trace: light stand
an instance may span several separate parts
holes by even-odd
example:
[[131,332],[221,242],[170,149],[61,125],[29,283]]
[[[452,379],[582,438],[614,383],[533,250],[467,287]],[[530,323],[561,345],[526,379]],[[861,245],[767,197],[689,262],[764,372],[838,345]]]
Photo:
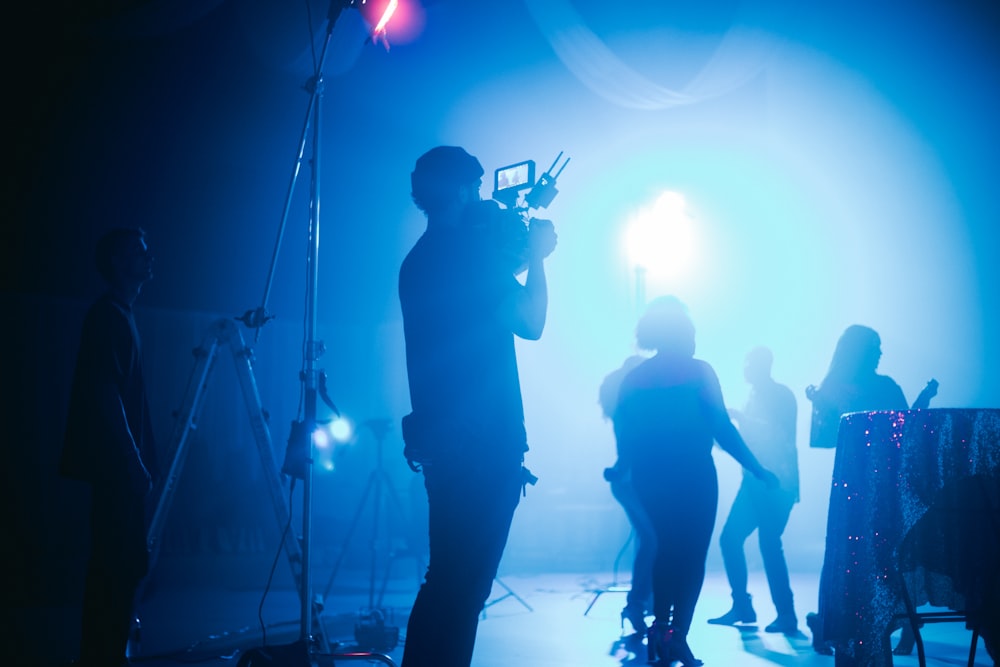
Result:
[[634,541],[636,533],[633,527],[622,545],[614,561],[613,566],[612,581],[609,585],[591,590],[594,594],[583,615],[587,616],[594,605],[603,594],[615,592],[620,593],[627,593],[631,590],[631,586],[626,586],[618,584],[618,574],[621,561]]
[[368,610],[356,628],[356,639],[360,647],[390,650],[398,643],[398,628],[384,624],[385,616],[381,609],[382,595],[376,601],[375,592],[378,558],[378,543],[382,525],[383,495],[387,494],[399,516],[404,516],[403,506],[383,463],[384,441],[390,426],[390,419],[369,419],[361,425],[369,427],[376,441],[376,461],[353,518],[345,536],[344,544],[329,576],[323,598],[328,595],[358,524],[370,498],[372,513],[372,535],[370,545],[370,570]]
[[637,316],[641,317],[644,308],[646,304],[646,280],[647,268],[643,265],[637,263],[634,270],[635,274],[635,303]]
[[[324,90],[323,71],[336,22],[343,9],[358,5],[360,0],[332,0],[327,19],[327,28],[322,49],[313,75],[305,85],[310,97],[300,137],[297,156],[290,179],[261,305],[257,309],[246,311],[240,319],[246,326],[256,329],[259,338],[260,329],[271,317],[267,312],[267,303],[272,285],[276,262],[291,206],[292,197],[311,130],[312,146],[306,274],[306,286],[303,364],[300,376],[303,386],[303,411],[301,423],[293,424],[293,433],[297,428],[306,434],[306,438],[292,438],[306,449],[291,456],[305,463],[299,469],[303,485],[303,500],[301,546],[302,555],[300,585],[300,642],[310,654],[314,649],[313,616],[318,622],[320,610],[313,598],[311,579],[311,532],[313,441],[312,435],[317,428],[317,401],[323,377],[315,364],[326,348],[317,338],[316,309],[318,285],[318,260],[320,225],[320,190],[322,97]],[[330,649],[320,628],[319,638],[323,654],[329,654]],[[388,17],[384,16],[377,27],[382,30]]]

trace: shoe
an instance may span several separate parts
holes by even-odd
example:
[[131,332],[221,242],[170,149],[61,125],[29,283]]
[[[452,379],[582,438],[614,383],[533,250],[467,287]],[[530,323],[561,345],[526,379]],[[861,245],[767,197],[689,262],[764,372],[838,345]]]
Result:
[[644,636],[647,630],[645,619],[645,610],[634,606],[626,606],[621,613],[622,629],[624,632],[625,621],[628,620],[636,634]]
[[671,638],[670,647],[670,661],[680,661],[684,667],[701,667],[705,662],[694,657],[685,637],[675,632]]
[[765,632],[770,633],[781,633],[787,635],[793,635],[798,634],[797,619],[794,614],[779,614],[777,618],[770,624],[765,627]]
[[656,663],[658,659],[660,664],[668,667],[672,659],[670,648],[673,634],[671,629],[665,624],[654,621],[647,633],[647,648],[648,662],[651,664]]
[[733,594],[733,605],[731,609],[720,617],[709,619],[707,623],[721,625],[735,625],[739,623],[744,623],[749,624],[756,623],[757,617],[752,605],[752,597],[748,594],[737,595]]
[[821,624],[821,620],[819,614],[811,612],[806,615],[807,625],[812,635],[812,644],[815,652],[819,654],[828,656],[833,655],[833,650],[829,643],[822,639]]
[[624,636],[616,644],[635,656],[639,656],[646,648],[644,644],[645,634],[634,633]]
[[647,640],[648,662],[667,667],[679,661],[684,667],[700,667],[705,663],[694,657],[686,641],[686,637],[669,627],[660,628],[655,621],[653,625],[649,630]]

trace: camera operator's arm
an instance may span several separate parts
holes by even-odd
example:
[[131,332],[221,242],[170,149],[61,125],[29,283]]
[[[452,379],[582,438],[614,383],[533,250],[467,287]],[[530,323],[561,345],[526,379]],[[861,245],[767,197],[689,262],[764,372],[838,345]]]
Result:
[[552,221],[538,219],[531,219],[528,236],[528,268],[523,287],[512,295],[511,300],[505,305],[504,314],[513,333],[522,338],[532,340],[540,338],[545,324],[547,308],[547,284],[543,260],[555,249],[557,238]]

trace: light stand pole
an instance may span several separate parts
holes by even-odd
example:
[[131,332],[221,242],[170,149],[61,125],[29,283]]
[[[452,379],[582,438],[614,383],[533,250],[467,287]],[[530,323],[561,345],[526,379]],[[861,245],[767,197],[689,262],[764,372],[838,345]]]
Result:
[[310,93],[310,102],[303,128],[296,165],[288,191],[282,225],[287,219],[292,192],[301,162],[311,122],[312,132],[312,151],[309,205],[308,244],[306,266],[305,335],[303,346],[303,365],[301,376],[303,387],[303,424],[307,442],[308,452],[303,470],[302,549],[302,575],[300,597],[300,640],[310,645],[312,641],[313,598],[311,580],[311,521],[313,474],[313,436],[317,423],[317,401],[319,389],[319,374],[316,363],[324,351],[323,343],[317,340],[318,257],[320,233],[320,200],[322,98],[324,90],[323,70],[335,23],[343,6],[337,2],[332,2],[325,41],[315,73],[306,86]]
[[[317,426],[317,399],[321,391],[324,400],[335,410],[325,393],[325,376],[317,368],[317,361],[325,350],[324,344],[317,339],[317,305],[320,226],[320,199],[322,100],[324,90],[323,71],[335,25],[343,9],[363,4],[368,0],[332,0],[328,14],[326,35],[314,72],[304,88],[311,94],[300,137],[297,156],[288,187],[261,306],[254,310],[248,310],[239,319],[259,335],[261,327],[272,318],[267,312],[267,304],[273,281],[275,267],[291,206],[292,197],[311,130],[312,146],[306,274],[306,287],[303,362],[300,378],[303,384],[303,411],[300,431],[305,437],[290,438],[290,445],[303,449],[296,455],[303,464],[295,470],[303,482],[303,499],[301,545],[302,552],[300,586],[300,641],[311,648],[313,640],[313,616],[319,617],[319,609],[313,599],[311,576],[311,522],[314,448],[313,435]],[[323,652],[330,653],[324,636],[320,633]],[[383,30],[388,14],[379,23],[376,30]]]
[[636,263],[634,270],[635,276],[635,304],[637,316],[641,316],[646,303],[646,279],[647,269],[645,265],[641,263]]

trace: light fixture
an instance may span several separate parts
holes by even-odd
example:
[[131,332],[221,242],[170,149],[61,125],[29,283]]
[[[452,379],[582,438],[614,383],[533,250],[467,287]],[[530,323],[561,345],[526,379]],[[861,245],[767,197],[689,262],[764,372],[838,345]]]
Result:
[[629,259],[635,270],[636,290],[636,306],[641,311],[647,300],[647,282],[651,279],[676,279],[683,275],[692,263],[695,247],[694,221],[689,213],[684,196],[677,192],[663,191],[653,203],[639,211],[627,232],[626,242]]
[[388,24],[399,5],[398,0],[355,0],[351,5],[358,9],[366,23],[371,27],[369,39],[374,42],[381,42],[386,49],[388,49],[387,30]]

